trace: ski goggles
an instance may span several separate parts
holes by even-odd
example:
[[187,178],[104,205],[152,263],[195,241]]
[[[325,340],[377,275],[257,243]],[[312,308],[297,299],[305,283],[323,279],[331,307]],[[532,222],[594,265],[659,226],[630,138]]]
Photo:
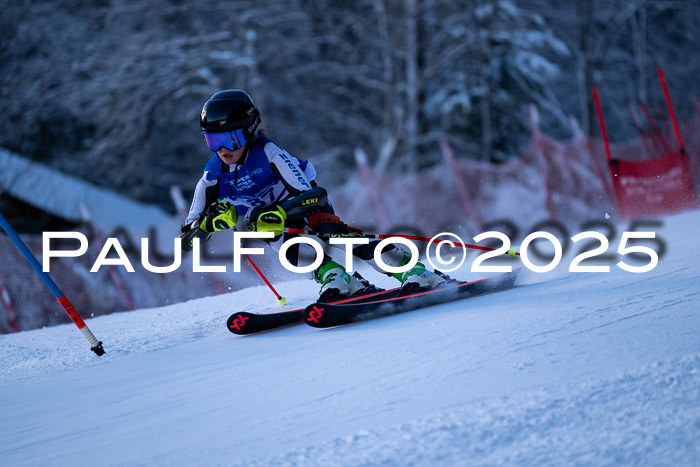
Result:
[[240,129],[229,132],[215,133],[202,132],[208,147],[212,151],[216,152],[219,148],[224,147],[230,150],[236,150],[244,146],[247,141],[243,134],[243,130]]

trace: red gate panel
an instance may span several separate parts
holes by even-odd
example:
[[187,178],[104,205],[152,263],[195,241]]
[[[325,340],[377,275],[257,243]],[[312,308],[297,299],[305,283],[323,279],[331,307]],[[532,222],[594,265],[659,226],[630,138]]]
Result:
[[680,212],[699,207],[697,194],[686,156],[680,152],[674,152],[656,159],[634,162],[615,160],[611,161],[610,166],[620,217],[624,220],[628,220],[652,217]]

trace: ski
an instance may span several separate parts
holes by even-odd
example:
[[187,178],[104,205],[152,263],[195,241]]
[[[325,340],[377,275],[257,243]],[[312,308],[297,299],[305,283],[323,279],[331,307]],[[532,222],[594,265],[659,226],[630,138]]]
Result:
[[309,306],[303,311],[303,320],[310,326],[320,328],[327,328],[413,310],[439,304],[446,303],[469,297],[486,294],[513,288],[520,269],[514,271],[472,282],[462,282],[452,283],[439,288],[398,297],[395,294],[355,303],[316,303]]
[[[247,312],[238,312],[231,315],[227,321],[227,327],[230,332],[239,335],[245,335],[258,333],[293,324],[301,323],[303,318],[304,307],[299,309],[291,310],[267,314],[259,314]],[[398,293],[399,289],[384,290],[364,295],[356,296],[333,302],[334,304],[351,303],[357,303],[365,301],[372,301],[392,297]]]

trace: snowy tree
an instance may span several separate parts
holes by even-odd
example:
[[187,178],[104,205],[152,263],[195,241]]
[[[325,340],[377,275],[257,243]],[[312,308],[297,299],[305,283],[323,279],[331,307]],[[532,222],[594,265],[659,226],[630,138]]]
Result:
[[[482,160],[501,160],[517,155],[522,148],[522,142],[528,136],[526,107],[532,103],[564,122],[565,116],[557,99],[549,89],[548,81],[560,71],[553,59],[568,53],[566,46],[550,32],[541,16],[519,7],[509,1],[486,0],[478,3],[475,9],[448,20],[449,33],[442,40],[449,43],[464,43],[470,46],[453,55],[455,63],[432,87],[433,91],[427,101],[429,114],[435,118],[445,120],[445,126],[452,134],[462,131],[473,144],[479,140],[478,150]],[[446,50],[451,49],[438,44],[434,48]],[[435,61],[444,59],[438,55]]]
[[[0,142],[2,146],[100,184],[116,188],[136,198],[170,207],[168,189],[173,183],[190,191],[208,154],[197,128],[198,114],[205,99],[219,89],[237,87],[249,90],[263,113],[263,127],[290,152],[321,167],[324,183],[342,182],[354,168],[353,152],[361,147],[377,170],[413,171],[441,160],[437,142],[448,137],[459,156],[497,161],[519,155],[528,136],[526,107],[533,102],[540,110],[543,128],[560,137],[568,136],[564,114],[574,114],[591,131],[590,85],[600,85],[612,129],[633,131],[623,101],[648,98],[651,108],[664,105],[656,84],[655,68],[662,66],[680,105],[692,93],[700,93],[700,62],[693,50],[700,41],[700,12],[695,3],[672,0],[634,0],[623,5],[613,0],[578,0],[569,3],[550,0],[362,0],[347,2],[340,0],[214,0],[205,4],[188,1],[154,0],[150,2],[87,2],[79,0],[33,0],[23,2],[5,1],[0,12],[0,98],[7,118],[0,120]],[[693,107],[678,105],[680,118]]]
[[[515,131],[523,139],[528,136],[526,106],[533,102],[564,121],[564,114],[545,83],[558,69],[546,55],[566,54],[566,47],[548,31],[541,17],[516,7],[509,1],[487,2],[475,10],[466,8],[464,4],[437,0],[413,0],[406,2],[375,0],[356,3],[350,6],[320,0],[315,6],[324,12],[315,39],[320,60],[303,68],[317,77],[316,83],[333,105],[322,106],[329,125],[337,125],[343,134],[350,135],[373,158],[377,171],[389,168],[411,171],[429,164],[439,158],[436,142],[448,135],[468,152],[485,154],[487,160],[516,156],[516,148],[509,141]],[[468,145],[479,134],[485,145]],[[485,125],[479,124],[486,115]]]
[[[625,101],[636,103],[639,99],[648,103],[651,108],[664,106],[655,70],[661,66],[669,77],[671,88],[684,90],[677,102],[681,115],[691,107],[687,98],[690,93],[699,91],[696,78],[700,64],[694,53],[688,53],[700,40],[700,32],[696,26],[700,20],[700,10],[695,2],[682,2],[671,0],[636,0],[623,4],[610,0],[577,0],[573,2],[554,2],[543,13],[558,35],[567,43],[572,56],[561,61],[562,68],[571,70],[554,79],[552,84],[568,112],[578,117],[585,132],[589,134],[597,132],[598,127],[591,97],[591,86],[599,86],[606,111],[606,123],[613,131],[612,136],[616,139],[634,137],[634,131]],[[526,1],[528,5],[541,4],[540,0]],[[572,84],[576,83],[575,93]]]

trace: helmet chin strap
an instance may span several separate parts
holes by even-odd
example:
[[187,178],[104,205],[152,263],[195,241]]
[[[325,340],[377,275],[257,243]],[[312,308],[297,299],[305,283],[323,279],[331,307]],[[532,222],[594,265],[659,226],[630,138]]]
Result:
[[236,164],[236,166],[239,166],[244,164],[248,156],[249,151],[250,147],[250,142],[246,142],[244,146],[244,151],[241,157]]
[[246,142],[245,146],[244,147],[244,151],[240,159],[235,163],[234,174],[234,186],[237,187],[238,175],[238,168],[244,164],[246,159],[247,159],[250,146],[250,142]]

